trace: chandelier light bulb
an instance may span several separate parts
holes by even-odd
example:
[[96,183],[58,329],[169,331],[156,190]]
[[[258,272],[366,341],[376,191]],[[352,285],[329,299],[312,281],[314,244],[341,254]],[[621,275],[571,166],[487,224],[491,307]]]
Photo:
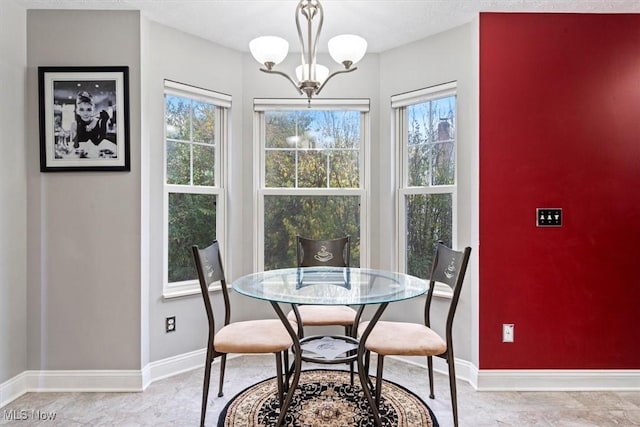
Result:
[[[321,83],[325,81],[329,74],[329,69],[324,66],[316,63],[313,69],[315,70],[314,81]],[[302,65],[296,67],[296,76],[299,82],[311,80],[309,72],[309,64],[305,64],[304,66]],[[304,75],[303,72],[303,66],[304,68]]]
[[345,34],[331,38],[328,43],[328,49],[331,56],[337,63],[345,65],[348,69],[352,65],[360,61],[365,55],[367,47],[367,43],[365,39],[359,36],[350,34]]
[[275,36],[264,36],[253,39],[248,45],[253,56],[259,63],[264,65],[269,64],[272,66],[279,64],[285,59],[288,53],[289,45],[285,39]]

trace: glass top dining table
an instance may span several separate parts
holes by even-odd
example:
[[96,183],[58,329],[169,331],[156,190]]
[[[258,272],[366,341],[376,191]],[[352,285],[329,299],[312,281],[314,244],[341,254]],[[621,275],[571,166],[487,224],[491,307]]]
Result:
[[[415,298],[427,292],[429,285],[428,281],[406,274],[383,270],[349,267],[302,267],[271,270],[250,274],[239,278],[233,281],[232,288],[240,294],[270,302],[282,322],[292,338],[295,359],[291,368],[293,372],[291,384],[287,386],[287,394],[283,401],[277,426],[283,425],[286,414],[299,380],[303,358],[301,344],[307,339],[294,330],[279,304],[291,304],[295,312],[297,305],[376,305],[377,308],[368,325],[360,337],[344,337],[345,340],[357,344],[357,353],[353,358],[357,360],[359,378],[365,396],[369,404],[375,425],[381,426],[380,416],[369,387],[365,363],[365,345],[366,339],[389,303]],[[357,325],[363,311],[359,311],[353,330],[357,331]]]
[[332,305],[360,305],[377,304],[399,301],[416,297],[425,293],[427,289],[427,282],[423,279],[400,273],[382,270],[348,267],[302,267],[296,268],[279,269],[249,274],[236,280],[231,284],[234,290],[243,295],[272,302],[293,304]]

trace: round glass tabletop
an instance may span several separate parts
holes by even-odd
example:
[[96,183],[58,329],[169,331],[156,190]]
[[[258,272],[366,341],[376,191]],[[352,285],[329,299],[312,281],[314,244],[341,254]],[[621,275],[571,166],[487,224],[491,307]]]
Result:
[[279,303],[324,305],[356,305],[377,304],[410,299],[425,293],[428,289],[428,281],[409,275],[390,271],[348,267],[305,267],[297,268],[279,269],[250,274],[233,281],[232,286],[236,292],[251,297]]

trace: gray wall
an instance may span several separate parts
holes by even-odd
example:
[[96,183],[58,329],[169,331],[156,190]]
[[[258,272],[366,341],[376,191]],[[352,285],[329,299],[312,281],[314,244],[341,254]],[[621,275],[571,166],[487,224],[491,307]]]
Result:
[[[29,369],[141,369],[140,220],[140,17],[138,11],[58,11],[28,10],[27,17],[27,116],[30,124],[27,128],[28,226],[28,365]],[[104,65],[129,66],[131,172],[86,172],[40,173],[38,161],[38,111],[37,66]]]
[[[454,329],[456,357],[468,361],[473,361],[475,338],[472,333],[475,323],[473,312],[475,301],[477,254],[477,214],[474,201],[477,197],[477,135],[478,121],[477,106],[478,102],[476,53],[477,49],[477,27],[475,23],[470,23],[405,46],[385,52],[380,55],[380,87],[381,111],[389,111],[390,96],[457,80],[458,113],[457,122],[458,150],[458,192],[457,196],[458,210],[458,226],[457,241],[453,244],[459,248],[469,245],[474,248],[468,274],[458,308]],[[375,165],[378,169],[379,186],[382,190],[378,201],[381,212],[379,251],[380,268],[393,268],[396,257],[394,246],[381,243],[387,241],[394,241],[394,196],[390,189],[394,189],[392,164],[387,160],[395,155],[393,144],[389,143],[391,132],[391,114],[381,114],[379,128],[382,141],[379,163]],[[404,303],[390,305],[387,314],[390,318],[421,320],[424,299],[420,298]],[[434,319],[445,319],[444,306],[448,301],[436,299]],[[435,322],[435,329],[443,330],[441,322]]]
[[0,249],[0,384],[26,370],[27,345],[26,341],[27,327],[26,304],[27,281],[26,254],[26,238],[27,196],[25,123],[26,95],[25,71],[26,67],[26,10],[13,1],[1,1],[0,6],[0,91],[3,101],[0,105],[0,128],[2,132],[0,166]]
[[[224,269],[229,277],[241,275],[242,269],[243,249],[239,243],[244,225],[240,222],[242,207],[238,196],[243,182],[242,136],[242,74],[238,72],[242,67],[242,55],[238,52],[217,45],[150,21],[146,21],[143,46],[143,91],[144,153],[143,162],[150,172],[143,176],[143,188],[149,188],[149,215],[145,220],[149,225],[148,245],[149,275],[148,291],[149,301],[149,337],[150,361],[155,361],[187,352],[205,348],[207,336],[207,321],[200,294],[178,298],[162,299],[163,243],[163,156],[164,102],[163,97],[164,79],[175,81],[231,95],[232,99],[232,124],[228,155],[229,190],[227,248],[231,253],[223,254],[228,262]],[[165,320],[166,316],[176,316],[176,332],[165,334]],[[217,292],[213,294],[215,306],[221,307],[221,294]]]

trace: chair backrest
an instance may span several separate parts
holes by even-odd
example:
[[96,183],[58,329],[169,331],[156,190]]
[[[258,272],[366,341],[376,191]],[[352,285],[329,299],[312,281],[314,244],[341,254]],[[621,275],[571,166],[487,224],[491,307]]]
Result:
[[220,254],[219,245],[218,241],[214,241],[211,245],[203,249],[199,249],[197,245],[192,246],[193,255],[200,285],[201,292],[209,324],[210,337],[215,331],[215,319],[209,295],[209,286],[215,282],[220,281],[224,300],[225,314],[224,325],[229,324],[230,318],[230,307],[228,291]]
[[348,267],[350,262],[350,236],[328,240],[318,240],[305,238],[298,235],[296,238],[297,263],[298,267],[324,266],[341,267]]
[[471,247],[467,247],[462,251],[457,251],[448,247],[441,242],[438,242],[433,262],[430,279],[430,283],[425,306],[425,325],[430,326],[429,312],[436,281],[445,284],[452,288],[453,294],[450,304],[446,324],[446,336],[448,345],[451,341],[452,325],[466,271],[471,251]]

